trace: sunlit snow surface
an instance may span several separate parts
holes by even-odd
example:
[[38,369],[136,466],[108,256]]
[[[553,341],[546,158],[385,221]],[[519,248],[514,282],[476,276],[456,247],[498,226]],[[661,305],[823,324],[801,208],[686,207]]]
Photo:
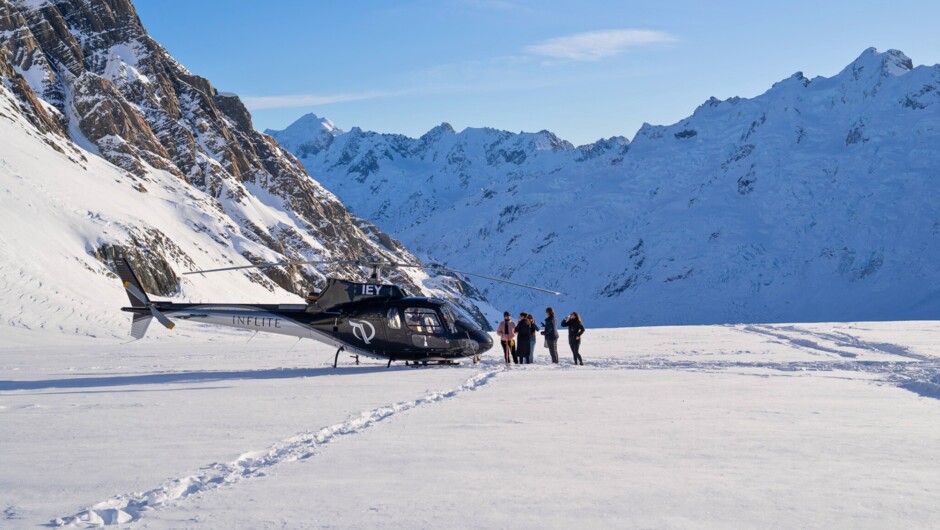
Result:
[[547,364],[546,350],[539,345],[536,365],[507,368],[492,350],[480,365],[416,369],[368,362],[356,367],[348,357],[333,371],[331,350],[314,343],[181,326],[173,333],[156,328],[146,340],[128,343],[3,327],[0,332],[0,528],[29,528],[44,524],[82,527],[115,524],[132,528],[491,527],[931,527],[940,515],[940,389],[939,322],[589,329],[583,346],[586,367],[572,367],[564,344],[561,365]]

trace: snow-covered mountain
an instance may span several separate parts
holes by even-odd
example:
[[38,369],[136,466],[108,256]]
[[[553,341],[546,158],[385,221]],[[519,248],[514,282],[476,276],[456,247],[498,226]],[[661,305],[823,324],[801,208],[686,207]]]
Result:
[[[147,34],[129,0],[0,0],[0,323],[26,327],[42,327],[89,334],[126,334],[127,316],[116,310],[128,299],[106,263],[114,255],[127,255],[135,264],[146,288],[156,294],[200,301],[294,301],[295,295],[321,283],[327,273],[362,278],[364,272],[349,266],[285,269],[191,277],[179,275],[186,270],[283,259],[351,259],[374,255],[416,263],[403,246],[368,222],[350,215],[336,197],[311,178],[298,161],[267,136],[254,131],[249,113],[236,95],[218,92],[207,80],[189,72]],[[453,279],[403,271],[393,275],[413,291],[454,297],[470,287]]]
[[546,131],[516,134],[492,129],[466,129],[458,133],[446,122],[418,139],[353,129],[344,133],[315,116],[306,116],[283,131],[267,131],[297,154],[309,170],[353,211],[402,240],[412,251],[450,265],[561,290],[567,294],[559,299],[497,285],[488,285],[484,294],[502,309],[541,311],[545,305],[585,312],[588,325],[663,324],[938,318],[940,309],[940,65],[915,67],[902,52],[869,49],[835,76],[808,79],[798,72],[755,98],[709,99],[688,118],[669,126],[644,125],[631,141],[618,136],[578,148]]

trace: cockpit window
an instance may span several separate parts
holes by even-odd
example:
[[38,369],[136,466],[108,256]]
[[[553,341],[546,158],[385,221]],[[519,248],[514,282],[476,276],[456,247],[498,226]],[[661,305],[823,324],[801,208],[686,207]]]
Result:
[[455,312],[449,302],[441,306],[441,311],[444,322],[451,332],[452,333],[456,333],[457,329],[455,324],[459,317]]
[[426,308],[409,308],[405,310],[405,321],[409,328],[419,333],[434,334],[443,334],[443,328],[439,318],[434,310]]
[[471,325],[476,326],[474,320],[463,310],[460,307],[449,301],[443,306],[452,313],[455,317],[457,321],[460,321]]
[[390,329],[394,329],[396,330],[401,328],[401,320],[398,309],[393,307],[388,310],[387,317],[388,325]]

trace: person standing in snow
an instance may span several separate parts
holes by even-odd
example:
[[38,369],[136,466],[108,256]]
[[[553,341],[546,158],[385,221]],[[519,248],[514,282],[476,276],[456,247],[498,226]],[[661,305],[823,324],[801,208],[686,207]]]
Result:
[[504,354],[506,364],[510,364],[510,354],[514,359],[516,355],[516,346],[515,342],[516,330],[516,324],[512,320],[509,312],[505,311],[503,320],[499,325],[497,331]]
[[557,328],[557,323],[554,311],[552,307],[548,307],[545,311],[547,316],[543,324],[544,329],[541,334],[545,336],[546,345],[549,351],[551,357],[552,363],[556,364],[559,362],[557,348],[557,343],[559,338],[559,334]]
[[521,312],[519,321],[516,327],[517,339],[517,345],[514,359],[517,364],[523,364],[529,360],[530,345],[533,341],[532,326],[529,321],[527,313]]
[[578,312],[572,312],[568,317],[562,320],[561,326],[568,328],[569,336],[569,343],[574,359],[574,364],[583,366],[583,360],[579,352],[581,337],[585,330]]
[[536,323],[532,314],[527,314],[527,319],[530,325],[531,329],[531,333],[530,348],[528,352],[528,358],[527,362],[532,365],[535,361],[535,352],[537,340],[537,333],[540,333],[540,329]]

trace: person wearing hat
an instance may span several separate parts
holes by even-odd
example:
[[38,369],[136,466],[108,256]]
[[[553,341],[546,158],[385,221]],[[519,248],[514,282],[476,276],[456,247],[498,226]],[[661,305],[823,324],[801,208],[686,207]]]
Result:
[[516,324],[512,320],[510,313],[506,310],[503,320],[498,326],[497,331],[504,354],[506,364],[510,364],[510,355],[514,360],[516,357],[516,346],[515,342],[516,330]]

